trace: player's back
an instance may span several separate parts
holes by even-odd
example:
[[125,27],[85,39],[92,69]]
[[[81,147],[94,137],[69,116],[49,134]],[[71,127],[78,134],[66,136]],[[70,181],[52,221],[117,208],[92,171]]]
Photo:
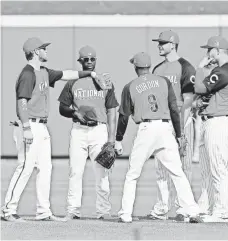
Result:
[[142,122],[143,120],[150,119],[170,119],[170,114],[168,104],[168,84],[166,79],[160,76],[155,75],[150,73],[148,74],[142,75],[129,83],[129,88],[130,94],[134,108],[134,111],[132,117],[136,123]]

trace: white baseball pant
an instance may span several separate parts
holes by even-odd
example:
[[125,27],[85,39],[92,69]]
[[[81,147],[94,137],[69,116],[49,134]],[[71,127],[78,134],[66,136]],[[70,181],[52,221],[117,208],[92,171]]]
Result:
[[52,170],[51,153],[51,149],[50,136],[46,124],[34,122],[30,121],[31,129],[33,136],[33,142],[31,145],[27,145],[25,150],[25,144],[23,140],[23,134],[22,125],[18,121],[19,127],[14,126],[14,131],[13,136],[16,146],[18,153],[18,165],[10,182],[8,190],[5,199],[5,204],[3,210],[2,210],[5,216],[11,215],[17,213],[18,204],[22,193],[35,167],[37,168],[36,184],[37,204],[36,219],[42,219],[50,216],[52,213],[50,209],[50,204],[49,197],[50,193],[51,175]]
[[[153,212],[154,212],[159,215],[166,214],[171,208],[172,199],[175,199],[176,193],[175,195],[175,190],[172,190],[172,182],[169,174],[162,164],[163,163],[159,162],[155,157],[155,163],[157,179],[157,201],[153,208]],[[183,171],[191,184],[192,174],[192,159],[193,149],[194,133],[194,129],[192,117],[190,116],[188,120],[184,129],[184,132],[188,142],[186,149],[186,156],[182,157],[181,156],[182,167]],[[175,205],[180,206],[177,199],[176,198]]]
[[85,166],[88,155],[91,160],[95,176],[96,182],[96,207],[97,217],[101,216],[105,214],[109,214],[111,209],[111,204],[109,200],[110,195],[109,178],[109,171],[96,162],[95,159],[101,150],[102,146],[107,142],[108,136],[107,128],[106,124],[100,124],[94,127],[90,127],[82,125],[78,123],[73,123],[71,132],[69,153],[70,157],[69,164],[70,168],[69,179],[69,186],[67,202],[67,210],[68,214],[73,214],[81,217],[80,207],[81,209],[82,189],[82,180]]
[[160,120],[154,120],[154,121],[140,124],[137,133],[130,156],[129,163],[129,168],[126,176],[123,193],[122,202],[122,207],[118,214],[123,220],[132,221],[132,215],[135,198],[136,186],[139,177],[140,177],[143,166],[146,160],[153,154],[169,172],[177,192],[178,200],[181,206],[177,212],[186,216],[188,215],[193,216],[199,214],[199,208],[194,199],[190,185],[183,171],[178,149],[178,145],[173,134],[173,129],[171,124]]
[[212,215],[224,218],[228,218],[228,117],[222,116],[218,117],[214,117],[204,122],[204,129],[203,138],[205,147],[209,160],[211,176],[212,176],[213,194],[213,202]]

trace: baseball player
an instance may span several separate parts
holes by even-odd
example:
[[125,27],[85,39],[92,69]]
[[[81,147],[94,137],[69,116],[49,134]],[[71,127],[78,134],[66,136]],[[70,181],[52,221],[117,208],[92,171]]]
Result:
[[17,213],[18,204],[22,193],[33,171],[34,167],[38,169],[36,180],[37,205],[36,220],[53,221],[65,221],[53,215],[50,207],[50,203],[49,199],[52,167],[51,156],[51,139],[46,125],[49,111],[49,86],[54,87],[56,81],[61,80],[69,80],[81,78],[92,75],[95,76],[96,72],[86,71],[80,71],[68,70],[60,71],[49,69],[41,65],[48,60],[47,53],[47,47],[51,43],[44,43],[38,38],[34,37],[28,39],[23,46],[23,50],[28,63],[22,70],[16,82],[16,112],[19,120],[13,123],[15,127],[13,136],[18,153],[18,165],[12,178],[5,198],[5,204],[2,210],[3,214],[2,219],[6,221],[18,222],[19,221],[24,221]]
[[[106,142],[110,142],[114,144],[115,140],[116,122],[116,108],[118,105],[115,95],[114,86],[109,90],[100,90],[91,77],[83,78],[78,81],[74,80],[67,82],[59,98],[60,104],[60,114],[73,120],[73,123],[71,132],[69,152],[70,160],[69,164],[70,168],[69,179],[69,186],[67,202],[67,219],[79,219],[81,216],[80,210],[81,206],[82,192],[82,179],[87,158],[89,156],[92,162],[96,180],[96,195],[97,193],[96,206],[97,218],[100,219],[110,218],[111,205],[109,199],[110,195],[109,178],[109,172],[105,168],[95,161],[95,159],[100,152],[102,147]],[[79,58],[78,60],[82,66],[83,70],[87,70],[94,71],[96,64],[96,52],[91,46],[83,46],[79,52]]]
[[149,73],[151,62],[150,56],[143,52],[135,55],[130,61],[134,66],[138,77],[126,85],[122,91],[121,104],[119,111],[119,115],[116,139],[116,147],[117,151],[122,151],[121,144],[127,125],[130,114],[135,123],[139,125],[130,156],[129,161],[129,168],[126,176],[123,193],[122,202],[122,207],[118,214],[121,222],[132,222],[132,215],[137,181],[140,176],[145,161],[153,154],[169,172],[176,189],[181,208],[177,209],[177,213],[191,217],[190,222],[202,222],[198,217],[199,212],[199,208],[194,199],[190,185],[182,169],[180,157],[178,149],[178,144],[173,134],[173,129],[170,120],[171,118],[177,139],[180,144],[181,135],[180,118],[175,95],[171,84],[167,78]]
[[[167,77],[170,81],[173,87],[177,100],[177,104],[179,109],[181,120],[181,127],[182,131],[187,139],[187,143],[186,152],[181,158],[182,164],[183,169],[190,183],[191,183],[192,170],[193,138],[194,132],[192,119],[187,117],[192,115],[189,115],[193,98],[193,93],[194,89],[193,85],[195,76],[195,69],[188,61],[183,58],[179,57],[177,51],[179,43],[179,38],[177,34],[170,30],[169,31],[165,31],[160,34],[158,39],[151,40],[158,42],[159,55],[165,57],[165,60],[156,66],[153,70],[154,74]],[[157,202],[154,206],[149,215],[153,219],[165,219],[169,218],[167,214],[170,209],[170,197],[171,181],[168,173],[161,163],[156,160],[155,164],[156,166],[158,193]],[[179,221],[183,221],[185,217],[179,215],[175,218]],[[177,206],[179,206],[177,199],[176,201]]]
[[[204,128],[202,132],[203,143],[207,154],[208,155],[210,171],[212,177],[213,193],[213,199],[212,216],[205,216],[205,222],[215,222],[228,221],[228,41],[221,36],[213,36],[208,40],[207,44],[201,47],[207,49],[207,54],[200,63],[196,72],[195,89],[196,94],[205,95],[211,94],[207,107],[200,113]],[[211,62],[215,62],[219,65],[212,70],[210,74],[205,79],[203,68]]]

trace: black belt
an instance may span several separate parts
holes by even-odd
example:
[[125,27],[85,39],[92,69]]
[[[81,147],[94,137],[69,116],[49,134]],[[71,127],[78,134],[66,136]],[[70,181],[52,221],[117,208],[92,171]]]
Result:
[[47,123],[47,119],[42,119],[36,118],[38,119],[34,118],[30,118],[31,121],[33,122],[42,123],[46,124]]
[[[205,120],[211,119],[215,117],[224,117],[222,116],[212,116],[202,115],[201,117],[202,121],[207,121]],[[225,115],[225,117],[228,117],[228,115]]]
[[156,120],[161,120],[163,122],[168,122],[171,120],[167,119],[146,119],[141,122],[152,122]]
[[96,126],[100,124],[105,124],[105,123],[94,121],[84,123],[77,121],[72,121],[75,123],[79,123],[80,125],[89,126],[87,127],[92,127]]

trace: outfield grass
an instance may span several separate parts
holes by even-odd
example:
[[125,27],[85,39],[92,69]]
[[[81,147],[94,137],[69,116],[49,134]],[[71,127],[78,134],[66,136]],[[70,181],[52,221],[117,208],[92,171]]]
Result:
[[[84,190],[82,212],[84,219],[65,223],[55,223],[57,222],[46,223],[34,221],[35,213],[35,175],[33,174],[26,188],[21,200],[18,214],[28,219],[28,222],[23,224],[8,223],[3,221],[1,223],[1,238],[5,240],[14,239],[24,240],[29,239],[35,240],[42,239],[44,240],[49,239],[68,239],[66,240],[75,239],[146,239],[205,239],[216,240],[221,239],[226,240],[228,236],[228,224],[214,224],[210,223],[200,224],[176,223],[171,220],[165,221],[149,221],[144,218],[151,208],[156,199],[154,162],[151,158],[145,165],[140,179],[138,185],[136,202],[135,203],[134,215],[141,219],[130,224],[117,223],[117,219],[113,221],[99,221],[95,219],[95,200],[94,177],[90,163],[88,160],[84,176]],[[68,168],[67,164],[68,160],[53,160],[53,169],[51,199],[52,209],[55,214],[59,216],[65,216],[65,211],[66,199],[68,184]],[[126,160],[117,160],[111,175],[111,183],[112,193],[111,198],[113,215],[116,215],[120,208],[123,185],[128,163]],[[1,201],[3,202],[10,178],[16,165],[16,161],[1,160],[1,181],[2,185],[1,194]],[[199,187],[200,181],[199,164],[193,164],[193,189],[197,199],[200,191]],[[175,213],[173,209],[170,214],[172,218]]]

